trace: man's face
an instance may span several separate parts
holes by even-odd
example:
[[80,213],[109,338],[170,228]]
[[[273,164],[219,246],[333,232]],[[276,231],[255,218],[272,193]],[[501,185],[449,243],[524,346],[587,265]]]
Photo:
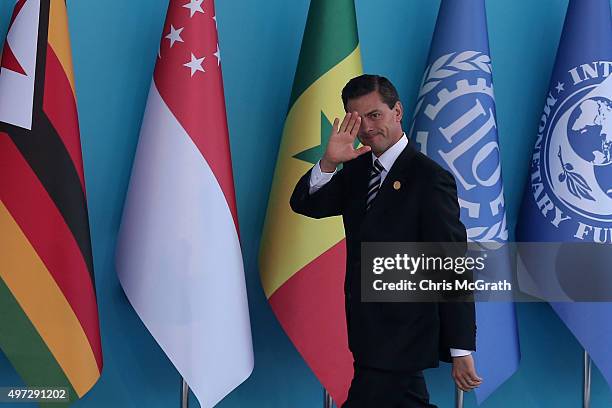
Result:
[[403,133],[401,126],[401,121],[403,110],[401,103],[398,101],[393,108],[389,108],[382,100],[378,91],[374,91],[358,98],[348,100],[346,108],[348,112],[357,112],[361,118],[361,125],[358,134],[358,138],[363,145],[370,146],[374,155],[379,156],[400,139]]

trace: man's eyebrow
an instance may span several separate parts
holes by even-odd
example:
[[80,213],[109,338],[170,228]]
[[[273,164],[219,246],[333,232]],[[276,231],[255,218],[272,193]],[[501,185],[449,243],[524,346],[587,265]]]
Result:
[[371,111],[366,113],[365,116],[371,115],[371,114],[379,112],[379,109],[375,109]]

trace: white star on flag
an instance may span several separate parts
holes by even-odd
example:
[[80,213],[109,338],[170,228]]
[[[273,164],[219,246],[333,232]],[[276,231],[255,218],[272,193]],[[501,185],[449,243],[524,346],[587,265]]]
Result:
[[192,60],[182,65],[191,69],[191,76],[192,78],[196,71],[198,71],[205,72],[205,71],[202,66],[205,57],[197,58],[195,56],[192,52],[191,55],[191,59]]
[[217,22],[216,15],[211,18],[215,21],[215,28],[218,29],[217,24]]
[[215,53],[212,54],[218,59],[218,67],[220,64],[220,52],[218,42],[217,44],[217,49]]
[[564,83],[558,82],[557,86],[554,88],[557,90],[558,94],[563,91],[564,91]]
[[193,17],[196,12],[199,12],[204,13],[204,12],[201,6],[203,2],[203,0],[190,0],[190,2],[182,6],[182,7],[190,9],[190,17]]
[[180,42],[184,42],[180,35],[184,28],[185,27],[183,27],[176,29],[171,24],[170,31],[164,38],[169,39],[170,41],[170,48],[173,48],[172,47],[176,41]]

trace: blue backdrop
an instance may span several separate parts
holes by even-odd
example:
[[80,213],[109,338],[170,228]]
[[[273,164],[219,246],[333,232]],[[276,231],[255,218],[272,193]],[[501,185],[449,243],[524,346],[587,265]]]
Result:
[[[87,188],[105,368],[98,383],[75,407],[171,407],[179,405],[180,377],[130,307],[118,282],[114,267],[114,250],[127,184],[167,6],[167,0],[67,0]],[[266,301],[260,286],[257,255],[270,186],[308,7],[308,0],[281,1],[217,0],[216,5],[232,153],[255,352],[255,369],[250,378],[218,405],[222,408],[241,407],[317,407],[322,405],[322,388],[281,330]],[[567,0],[486,0],[505,194],[512,238],[531,154],[567,5]],[[582,354],[578,343],[546,304],[519,304],[518,311],[521,338],[522,360],[519,371],[481,406],[485,407],[580,407]],[[365,72],[384,74],[396,84],[408,112],[413,110],[440,2],[431,0],[356,0],[357,17]],[[453,388],[448,365],[426,372],[433,401],[443,407],[452,406]],[[592,407],[612,407],[612,393],[595,367],[593,376]],[[20,381],[0,352],[0,386],[19,385]],[[1,33],[5,33],[13,1],[0,1]],[[474,397],[468,393],[465,407],[475,406]]]

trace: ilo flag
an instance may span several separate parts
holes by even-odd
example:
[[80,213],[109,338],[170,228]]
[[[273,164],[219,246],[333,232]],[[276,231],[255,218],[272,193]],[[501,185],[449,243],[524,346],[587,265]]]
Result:
[[316,220],[294,213],[288,204],[291,194],[300,177],[323,156],[334,118],[344,116],[344,111],[340,96],[342,88],[352,78],[363,73],[353,0],[312,0],[310,6],[281,142],[261,242],[259,261],[261,282],[270,305],[283,328],[297,349],[339,407],[345,401],[353,372],[353,359],[348,347],[343,288],[346,252],[342,220],[338,217]]
[[238,231],[237,215],[217,37],[216,20],[213,2],[171,0],[169,6],[135,157],[119,235],[116,262],[119,280],[130,302],[148,329],[196,395],[202,407],[212,407],[248,377],[253,370],[253,356],[245,280]]
[[[484,0],[442,0],[426,68],[418,97],[410,136],[419,144],[422,151],[452,173],[456,180],[462,221],[466,227],[469,241],[483,243],[506,243],[508,236],[499,153],[496,117]],[[501,302],[489,303],[477,302],[476,307],[477,349],[474,355],[478,372],[485,380],[476,391],[477,401],[482,402],[500,385],[517,370],[520,357],[514,304]],[[510,259],[505,252],[496,260],[488,259],[488,266],[496,261],[496,275],[510,277]]]
[[62,387],[67,389],[70,401],[80,398],[96,383],[102,371],[102,358],[81,148],[66,7],[64,0],[18,0],[15,6],[2,56],[0,77],[0,348],[28,387]]
[[[600,247],[610,255],[610,249],[603,246],[612,244],[612,20],[609,0],[570,0],[550,84],[538,129],[517,229],[517,241],[538,242],[566,242],[566,249],[573,249],[577,243],[590,244],[589,252],[601,255]],[[612,356],[609,350],[612,339],[612,303],[598,302],[571,302],[576,300],[593,298],[604,289],[608,296],[612,288],[612,275],[594,276],[601,270],[609,271],[609,264],[596,266],[603,261],[589,256],[581,257],[578,268],[561,268],[558,262],[563,257],[561,252],[557,260],[552,260],[532,273],[534,280],[544,282],[545,287],[538,289],[557,299],[567,299],[567,302],[551,303],[553,308],[589,354],[608,382],[612,387]],[[536,256],[522,259],[537,262]]]

